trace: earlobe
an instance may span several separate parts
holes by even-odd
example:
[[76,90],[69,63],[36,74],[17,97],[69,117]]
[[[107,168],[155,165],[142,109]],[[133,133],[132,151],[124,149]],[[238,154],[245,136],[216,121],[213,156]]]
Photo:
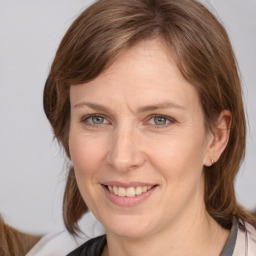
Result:
[[220,114],[215,125],[211,130],[211,134],[208,147],[208,151],[204,160],[204,165],[207,166],[211,166],[215,164],[219,159],[221,155],[225,149],[228,143],[229,139],[230,131],[232,120],[232,115],[230,111],[228,110],[223,110]]

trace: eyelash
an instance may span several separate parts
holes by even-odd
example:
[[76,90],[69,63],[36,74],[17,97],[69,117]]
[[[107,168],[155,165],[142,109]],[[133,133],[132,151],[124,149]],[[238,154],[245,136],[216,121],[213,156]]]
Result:
[[[97,128],[99,125],[102,125],[102,124],[95,124],[88,122],[88,119],[96,117],[99,117],[104,119],[107,120],[107,119],[104,115],[100,114],[88,114],[90,115],[86,115],[81,118],[81,122],[87,124],[85,125],[89,125],[89,126]],[[104,125],[105,125],[104,123],[103,126]]]
[[[175,119],[165,115],[157,114],[153,114],[147,117],[147,122],[154,118],[161,118],[166,119],[167,123],[168,121],[169,123],[162,125],[152,124],[150,125],[157,129],[164,128],[170,125],[171,124],[175,123],[176,121]],[[104,119],[107,120],[107,119],[104,115],[100,114],[88,114],[90,115],[86,115],[81,118],[81,122],[92,127],[97,128],[101,125],[107,125],[103,123],[101,124],[93,124],[89,122],[88,123],[88,119],[96,117],[99,117]]]
[[152,114],[151,116],[150,114],[148,121],[149,121],[153,118],[162,118],[166,119],[166,121],[170,122],[168,123],[163,125],[159,125],[153,124],[151,125],[153,126],[157,129],[159,129],[167,127],[171,124],[173,124],[177,121],[175,119],[165,115],[157,114]]

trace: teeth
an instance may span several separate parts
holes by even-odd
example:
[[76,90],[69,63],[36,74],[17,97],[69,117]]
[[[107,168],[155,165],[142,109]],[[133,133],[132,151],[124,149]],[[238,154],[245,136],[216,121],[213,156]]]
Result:
[[126,196],[129,197],[133,197],[137,194],[135,194],[135,190],[134,187],[131,187],[127,189],[126,192]]
[[120,187],[119,186],[117,195],[123,197],[127,194],[126,193],[125,188]]
[[142,187],[136,187],[135,194],[138,195],[142,194],[143,190]]
[[151,189],[153,187],[151,186],[146,186],[130,187],[126,189],[127,188],[112,186],[108,186],[109,191],[120,197],[134,197],[138,195],[140,195],[145,192]]
[[146,192],[147,190],[147,186],[143,186],[142,191],[142,192]]
[[113,189],[114,194],[117,195],[118,195],[118,188],[114,186]]

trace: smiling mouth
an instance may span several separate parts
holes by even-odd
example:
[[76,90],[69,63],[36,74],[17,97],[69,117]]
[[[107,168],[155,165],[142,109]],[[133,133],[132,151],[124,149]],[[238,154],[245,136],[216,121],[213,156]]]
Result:
[[135,197],[140,195],[150,190],[156,186],[142,186],[130,187],[126,188],[122,187],[113,186],[107,185],[109,186],[105,186],[111,193],[117,196],[122,197]]

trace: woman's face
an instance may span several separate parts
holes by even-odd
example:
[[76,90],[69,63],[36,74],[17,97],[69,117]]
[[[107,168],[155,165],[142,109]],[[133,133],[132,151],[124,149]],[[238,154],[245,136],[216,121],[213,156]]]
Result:
[[71,114],[69,141],[70,152],[79,189],[84,200],[91,211],[106,228],[106,232],[126,237],[138,237],[145,236],[159,232],[175,226],[180,221],[190,219],[204,211],[204,202],[203,165],[210,162],[208,149],[209,145],[204,126],[203,114],[196,90],[182,76],[170,55],[166,51],[161,42],[155,40],[140,43],[127,50],[103,73],[92,81],[81,85],[71,86],[70,92]]

